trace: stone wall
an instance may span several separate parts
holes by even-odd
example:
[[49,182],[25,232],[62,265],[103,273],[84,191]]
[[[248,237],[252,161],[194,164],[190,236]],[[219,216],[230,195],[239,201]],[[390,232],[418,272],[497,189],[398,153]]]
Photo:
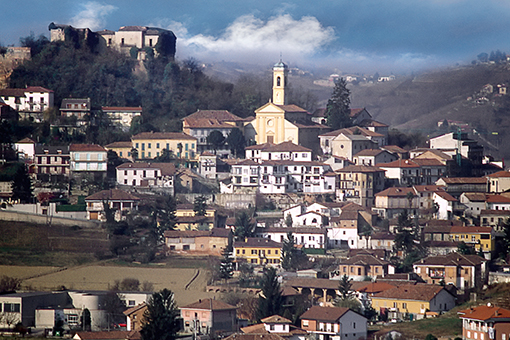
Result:
[[25,222],[39,224],[46,224],[51,223],[52,225],[73,226],[78,226],[84,228],[96,228],[100,226],[101,222],[96,221],[73,219],[75,218],[56,217],[54,216],[42,215],[24,212],[10,211],[0,210],[0,221],[6,221]]

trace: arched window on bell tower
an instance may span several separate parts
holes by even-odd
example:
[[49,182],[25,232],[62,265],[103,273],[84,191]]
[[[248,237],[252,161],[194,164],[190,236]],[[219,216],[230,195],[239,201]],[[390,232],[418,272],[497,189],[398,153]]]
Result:
[[281,77],[277,77],[277,82],[276,86],[279,86],[277,87],[281,86]]
[[285,98],[286,78],[288,71],[287,66],[281,61],[274,65],[273,70],[273,103],[277,105],[285,105]]

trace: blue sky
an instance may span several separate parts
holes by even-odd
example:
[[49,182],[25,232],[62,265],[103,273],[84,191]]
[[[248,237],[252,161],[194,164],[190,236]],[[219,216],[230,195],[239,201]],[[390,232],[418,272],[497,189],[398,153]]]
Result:
[[292,0],[281,2],[270,0],[110,0],[104,1],[26,0],[22,1],[4,1],[2,8],[3,15],[0,21],[0,43],[4,45],[19,45],[19,39],[32,33],[48,35],[47,27],[52,22],[97,30],[106,29],[116,30],[124,25],[145,25],[172,29],[178,38],[177,56],[180,60],[191,56],[202,62],[237,61],[266,64],[279,60],[280,54],[287,63],[298,66],[323,66],[335,68],[342,72],[389,72],[412,71],[436,65],[453,65],[457,62],[468,63],[480,53],[498,49],[510,53],[510,35],[508,22],[510,18],[510,2],[505,0],[356,0],[319,0],[314,3],[309,0]]

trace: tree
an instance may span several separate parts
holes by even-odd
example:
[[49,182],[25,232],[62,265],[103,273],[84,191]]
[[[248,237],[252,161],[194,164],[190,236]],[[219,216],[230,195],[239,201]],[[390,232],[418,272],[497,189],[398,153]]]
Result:
[[90,331],[91,329],[91,314],[89,310],[90,309],[85,308],[82,313],[80,320],[81,322],[81,326],[82,330],[86,331]]
[[503,237],[501,243],[501,253],[505,259],[509,253],[510,255],[510,218],[506,220],[502,226],[503,232]]
[[219,270],[219,272],[220,278],[224,279],[226,282],[231,278],[233,277],[234,268],[233,264],[232,249],[232,245],[227,245],[229,246],[225,247],[222,253],[222,259],[220,263]]
[[327,121],[327,125],[334,129],[339,129],[352,126],[352,120],[350,116],[350,90],[347,88],[347,84],[344,78],[340,78],[336,83],[331,97],[328,101],[325,114]]
[[182,158],[182,153],[183,147],[182,143],[178,143],[177,145],[178,153],[178,157],[181,158]]
[[7,276],[4,275],[0,277],[0,294],[2,293],[13,292],[18,289],[19,289],[22,281],[21,279]]
[[244,136],[241,131],[237,128],[233,128],[229,134],[226,139],[226,143],[228,144],[229,148],[232,153],[236,158],[240,155],[244,155],[245,148],[246,144],[246,141]]
[[236,216],[235,227],[234,234],[238,240],[243,240],[247,237],[253,237],[256,225],[256,223],[253,223],[250,215],[246,211],[242,211],[241,213]]
[[278,281],[278,277],[276,271],[276,269],[272,267],[267,267],[269,268],[265,268],[261,282],[261,292],[259,296],[259,304],[257,314],[257,318],[260,323],[260,319],[274,315],[281,315],[283,308],[283,299],[280,285]]
[[351,280],[348,276],[344,274],[341,279],[339,283],[339,290],[340,294],[335,300],[333,304],[337,307],[346,307],[354,310],[361,313],[362,308],[361,303],[355,298],[353,293],[351,289],[352,285]]
[[103,304],[105,312],[109,316],[109,320],[113,322],[120,322],[125,319],[123,313],[126,308],[125,302],[120,298],[119,294],[115,291],[109,291],[106,295]]
[[158,215],[159,225],[158,232],[160,239],[164,239],[164,232],[167,230],[173,230],[175,227],[177,219],[176,214],[177,205],[176,201],[174,197],[166,194],[158,205],[156,210]]
[[219,131],[218,130],[214,130],[208,135],[207,139],[207,143],[213,148],[214,152],[215,155],[217,151],[225,142],[225,138],[223,134]]
[[136,161],[138,159],[139,155],[139,153],[137,149],[136,148],[132,148],[131,151],[131,156],[134,161]]
[[13,178],[13,181],[11,185],[12,191],[12,198],[16,200],[19,199],[23,203],[29,203],[33,196],[32,192],[33,188],[32,187],[32,183],[27,170],[26,165],[20,164],[17,168],[16,172]]
[[462,241],[457,244],[457,252],[463,255],[471,255],[475,253],[474,248],[469,246],[463,241]]
[[206,202],[207,198],[205,196],[201,195],[199,196],[197,196],[194,201],[194,208],[195,216],[205,216],[206,214],[207,205]]
[[293,221],[292,216],[289,212],[285,218],[285,223],[286,227],[291,228],[293,224]]
[[281,264],[283,269],[288,270],[294,269],[293,262],[293,257],[295,250],[295,242],[294,237],[291,231],[287,232],[287,237],[284,241],[282,247],[282,255]]
[[179,319],[180,313],[174,299],[174,293],[166,288],[158,292],[153,293],[147,304],[147,309],[144,315],[140,332],[142,340],[172,340],[176,339],[176,335],[180,328]]

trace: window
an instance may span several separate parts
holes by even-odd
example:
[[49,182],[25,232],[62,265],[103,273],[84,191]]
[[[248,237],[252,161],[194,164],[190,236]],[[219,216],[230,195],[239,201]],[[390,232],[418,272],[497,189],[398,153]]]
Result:
[[156,148],[159,149],[160,147],[160,143],[156,143]]
[[10,312],[19,313],[20,311],[20,304],[18,303],[4,303],[4,312]]
[[270,325],[270,330],[274,331],[275,329],[275,325],[273,324]]
[[128,302],[128,306],[135,306],[135,302],[136,304],[135,300],[129,300]]
[[67,315],[67,323],[70,325],[78,325],[79,321],[79,316],[76,314],[71,314]]

